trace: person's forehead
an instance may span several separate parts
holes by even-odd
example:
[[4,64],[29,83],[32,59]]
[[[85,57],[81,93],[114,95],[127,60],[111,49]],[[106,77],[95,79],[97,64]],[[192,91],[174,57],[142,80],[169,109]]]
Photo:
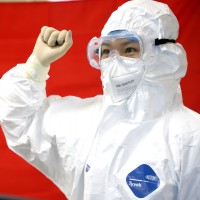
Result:
[[118,38],[114,40],[107,40],[109,39],[102,41],[102,46],[118,46],[116,45],[125,46],[131,44],[135,45],[139,45],[139,42],[134,40],[132,40],[128,38]]

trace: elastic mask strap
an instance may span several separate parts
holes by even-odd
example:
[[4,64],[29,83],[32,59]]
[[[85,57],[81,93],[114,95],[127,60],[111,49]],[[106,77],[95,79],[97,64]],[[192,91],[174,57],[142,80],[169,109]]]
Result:
[[172,39],[157,39],[159,38],[155,39],[155,46],[156,46],[168,43],[176,43],[176,40]]

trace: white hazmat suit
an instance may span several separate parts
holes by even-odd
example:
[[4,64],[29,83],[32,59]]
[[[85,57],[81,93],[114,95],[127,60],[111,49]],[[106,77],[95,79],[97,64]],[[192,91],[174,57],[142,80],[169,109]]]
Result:
[[10,148],[38,169],[56,184],[69,200],[136,200],[140,199],[151,200],[200,200],[200,115],[183,106],[180,85],[180,80],[186,74],[187,62],[186,55],[182,46],[177,43],[168,43],[155,46],[155,39],[177,39],[179,26],[176,18],[167,5],[152,0],[136,0],[125,3],[113,13],[103,28],[101,36],[105,36],[114,30],[125,30],[137,32],[143,43],[143,53],[141,58],[144,63],[144,70],[142,78],[134,91],[123,99],[113,98],[109,85],[109,72],[102,71],[102,81],[104,88],[104,94],[91,98],[83,99],[76,97],[69,97],[51,96],[46,99],[45,90],[45,81],[48,71],[48,67],[46,68],[36,61],[35,55],[31,56],[26,64],[21,64],[12,69],[3,76],[0,81],[0,122]]

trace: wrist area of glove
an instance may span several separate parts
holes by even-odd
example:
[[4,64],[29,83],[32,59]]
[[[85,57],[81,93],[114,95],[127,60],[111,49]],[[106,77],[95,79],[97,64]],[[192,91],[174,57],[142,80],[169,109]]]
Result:
[[50,65],[48,66],[46,66],[42,65],[34,54],[32,54],[28,59],[25,65],[24,64],[24,68],[25,76],[30,79],[31,79],[36,82],[41,82],[46,81],[49,77],[48,73],[50,69]]

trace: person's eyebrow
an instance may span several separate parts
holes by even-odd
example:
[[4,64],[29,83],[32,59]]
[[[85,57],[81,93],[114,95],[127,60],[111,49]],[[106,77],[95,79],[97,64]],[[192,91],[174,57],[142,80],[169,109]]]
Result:
[[130,40],[129,40],[122,42],[121,45],[124,46],[128,45],[132,43],[137,44],[139,44],[139,42]]
[[103,42],[101,46],[107,46],[111,47],[113,45],[111,43],[107,42]]

